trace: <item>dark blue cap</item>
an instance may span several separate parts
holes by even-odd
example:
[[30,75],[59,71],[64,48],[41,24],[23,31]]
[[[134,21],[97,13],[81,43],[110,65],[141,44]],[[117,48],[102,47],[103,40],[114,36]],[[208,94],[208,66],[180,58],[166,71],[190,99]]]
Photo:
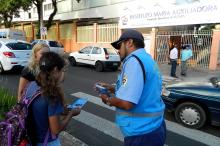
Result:
[[134,39],[140,41],[142,41],[143,43],[144,39],[143,35],[139,32],[135,30],[131,29],[126,29],[128,30],[125,30],[117,41],[111,43],[112,46],[116,49],[120,49],[120,45],[119,47],[120,42],[121,42],[128,39]]

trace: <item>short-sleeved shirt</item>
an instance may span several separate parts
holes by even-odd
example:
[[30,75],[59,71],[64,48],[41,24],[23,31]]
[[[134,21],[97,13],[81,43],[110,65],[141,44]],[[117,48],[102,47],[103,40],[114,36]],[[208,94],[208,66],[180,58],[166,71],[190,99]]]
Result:
[[185,61],[189,59],[191,56],[192,58],[193,53],[192,55],[192,50],[190,49],[184,49],[183,51],[182,49],[181,56],[181,61]]
[[[122,82],[116,85],[121,85],[121,87],[116,87],[116,96],[117,97],[120,99],[131,102],[135,104],[137,104],[138,103],[142,93],[144,84],[144,78],[142,73],[142,69],[138,61],[135,57],[131,57],[131,55],[124,60],[123,70],[123,73],[119,75],[118,80],[118,82]],[[137,50],[136,52],[145,51],[143,50]]]
[[21,78],[22,77],[29,81],[35,81],[35,76],[30,70],[28,67],[26,67],[22,70],[21,74]]
[[[48,98],[40,95],[40,96],[35,99],[31,104],[29,108],[29,116],[30,114],[29,121],[29,125],[33,126],[32,132],[30,133],[33,133],[32,138],[34,138],[34,141],[38,143],[43,143],[47,132],[49,127],[49,117],[51,116],[60,115],[64,110],[61,102],[53,102],[48,100]],[[50,134],[48,141],[49,142],[54,140]]]
[[178,59],[178,51],[176,47],[174,47],[170,52],[170,59],[174,59],[174,60]]

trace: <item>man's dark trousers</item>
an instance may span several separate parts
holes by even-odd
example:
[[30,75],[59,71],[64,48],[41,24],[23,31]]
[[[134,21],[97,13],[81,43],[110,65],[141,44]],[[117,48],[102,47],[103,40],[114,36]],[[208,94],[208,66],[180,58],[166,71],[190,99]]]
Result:
[[171,75],[172,77],[176,77],[176,72],[177,60],[171,59]]
[[165,121],[163,121],[160,127],[153,131],[149,133],[142,135],[133,136],[125,137],[124,140],[124,146],[164,146],[166,139],[166,126]]

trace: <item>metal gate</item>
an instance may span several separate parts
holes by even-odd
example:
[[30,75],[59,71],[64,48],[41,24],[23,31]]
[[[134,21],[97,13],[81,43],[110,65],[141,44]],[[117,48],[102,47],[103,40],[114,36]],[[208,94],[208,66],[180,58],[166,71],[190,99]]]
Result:
[[[155,57],[158,63],[168,63],[169,61],[169,52],[171,48],[172,48],[174,44],[177,44],[179,53],[179,58],[181,58],[180,57],[181,49],[183,45],[187,44],[191,47],[193,52],[193,56],[188,62],[188,66],[192,68],[205,69],[209,67],[210,55],[211,46],[212,42],[212,30],[208,30],[198,31],[188,30],[190,31],[180,31],[162,32],[158,32],[156,36],[156,42]],[[178,63],[180,63],[180,59],[179,59],[178,58]]]

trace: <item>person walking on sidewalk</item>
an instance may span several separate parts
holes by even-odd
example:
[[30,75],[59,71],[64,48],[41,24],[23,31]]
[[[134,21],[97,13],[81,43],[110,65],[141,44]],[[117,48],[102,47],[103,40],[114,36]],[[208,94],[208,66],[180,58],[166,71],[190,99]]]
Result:
[[128,29],[121,35],[119,39],[111,44],[114,48],[119,50],[120,57],[123,62],[122,70],[118,77],[118,79],[115,87],[109,84],[101,82],[97,83],[109,90],[107,94],[100,93],[99,96],[105,104],[116,107],[116,123],[121,130],[124,136],[124,146],[163,146],[165,142],[166,136],[166,126],[164,120],[164,110],[165,106],[161,98],[162,80],[161,74],[158,67],[156,62],[152,59],[151,55],[146,52],[144,48],[144,39],[142,34],[136,30]]
[[173,48],[172,50],[171,48],[170,55],[171,69],[171,74],[169,74],[173,77],[177,78],[176,73],[177,62],[178,56],[178,51],[176,43]]
[[185,45],[184,44],[183,49],[181,52],[181,75],[186,76],[187,68],[187,63],[189,59],[193,56],[192,50],[190,49],[188,45],[187,46]]

